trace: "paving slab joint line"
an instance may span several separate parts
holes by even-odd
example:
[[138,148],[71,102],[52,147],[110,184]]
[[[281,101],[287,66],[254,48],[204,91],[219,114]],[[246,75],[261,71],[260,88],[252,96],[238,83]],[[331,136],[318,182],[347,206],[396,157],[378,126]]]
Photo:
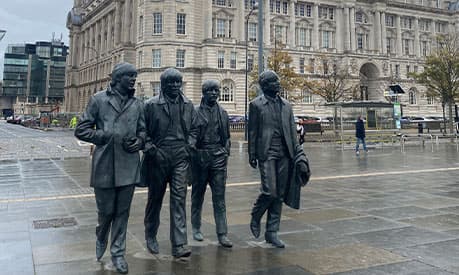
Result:
[[[437,168],[416,170],[384,172],[379,172],[358,174],[354,174],[335,176],[312,177],[310,182],[327,180],[334,179],[342,179],[364,177],[395,175],[407,174],[426,173],[438,172],[459,170],[459,167],[446,167],[442,168]],[[0,203],[27,202],[38,201],[58,200],[67,199],[74,199],[83,198],[94,197],[94,195],[91,191],[91,193],[72,195],[51,196],[47,197],[35,197],[16,199],[6,199],[0,200]],[[229,187],[248,186],[257,185],[261,182],[257,181],[252,181],[250,182],[229,183],[225,186]],[[146,188],[143,190],[139,190],[135,191],[135,194],[145,194],[149,192]],[[165,190],[169,193],[169,187]],[[191,187],[188,187],[188,190],[191,190]],[[68,175],[68,177],[74,179]]]

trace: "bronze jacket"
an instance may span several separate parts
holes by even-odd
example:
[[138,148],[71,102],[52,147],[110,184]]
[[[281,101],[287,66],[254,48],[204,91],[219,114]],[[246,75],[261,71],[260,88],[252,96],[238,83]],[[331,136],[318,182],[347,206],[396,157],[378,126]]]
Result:
[[85,111],[82,115],[75,129],[75,136],[79,139],[96,145],[93,155],[90,185],[97,188],[110,188],[135,184],[140,181],[140,157],[139,152],[129,153],[122,148],[123,138],[128,137],[140,137],[144,142],[146,134],[145,125],[145,120],[142,101],[130,95],[124,107],[120,107],[114,93],[109,86],[106,90],[100,91],[91,97]]
[[[270,110],[268,103],[268,99],[263,95],[261,95],[250,102],[249,109],[248,132],[248,148],[250,157],[262,161],[267,160],[267,153],[270,146],[274,130],[270,125],[273,120],[274,115]],[[292,108],[289,102],[282,98],[281,99],[281,118],[283,134],[290,158],[294,159],[297,152],[303,148],[299,145],[296,133],[296,128]]]

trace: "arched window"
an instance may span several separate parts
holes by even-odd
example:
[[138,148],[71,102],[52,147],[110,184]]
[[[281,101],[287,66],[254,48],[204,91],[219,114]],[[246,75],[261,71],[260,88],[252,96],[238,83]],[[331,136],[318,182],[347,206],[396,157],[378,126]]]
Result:
[[233,102],[234,100],[234,83],[233,81],[229,79],[226,79],[222,81],[220,98],[220,102]]
[[302,103],[311,104],[313,103],[313,96],[311,92],[307,90],[302,90],[301,93],[301,101]]
[[416,104],[416,91],[414,89],[410,89],[409,94],[409,104]]

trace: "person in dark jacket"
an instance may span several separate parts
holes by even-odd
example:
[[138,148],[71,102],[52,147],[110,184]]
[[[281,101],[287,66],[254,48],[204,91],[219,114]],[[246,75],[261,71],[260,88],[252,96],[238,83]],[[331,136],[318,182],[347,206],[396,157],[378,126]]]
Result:
[[[261,193],[258,197],[252,209],[250,227],[251,231],[257,239],[260,234],[260,221],[265,212],[268,212],[266,224],[265,240],[278,248],[284,248],[285,244],[277,236],[280,225],[282,206],[289,181],[293,178],[293,170],[298,170],[298,175],[305,180],[301,184],[306,184],[310,174],[309,166],[302,147],[298,142],[295,123],[292,108],[288,101],[282,98],[278,94],[281,88],[279,78],[275,72],[268,70],[260,74],[259,81],[263,94],[251,101],[249,107],[248,140],[249,162],[253,168],[259,167],[261,179]],[[294,161],[301,159],[305,161]]]
[[203,241],[203,236],[201,230],[201,221],[202,207],[207,185],[211,187],[213,208],[217,234],[219,243],[224,247],[232,247],[232,243],[227,236],[227,225],[225,195],[225,191],[227,172],[227,164],[231,146],[228,113],[216,102],[220,95],[220,85],[218,81],[214,80],[206,80],[202,86],[202,97],[201,104],[196,108],[199,133],[196,143],[196,154],[192,165],[193,169],[191,220],[193,232],[193,238],[198,241]]
[[111,228],[110,250],[112,257],[112,261],[118,272],[123,273],[128,273],[128,265],[124,258],[126,247],[126,234],[130,208],[136,184],[140,182],[140,159],[139,150],[143,149],[146,136],[143,102],[133,96],[135,91],[134,86],[137,74],[135,67],[128,63],[120,63],[115,66],[111,75],[111,82],[107,89],[99,92],[91,97],[88,104],[75,129],[75,136],[81,140],[92,143],[96,145],[92,159],[92,166],[90,184],[94,189],[95,196],[98,213],[98,224],[96,228],[96,257],[98,261],[102,258],[107,246],[109,233]]
[[185,208],[187,185],[191,183],[191,169],[190,164],[191,156],[195,148],[197,131],[196,124],[196,112],[192,103],[182,92],[182,74],[174,68],[168,68],[160,75],[161,89],[161,94],[148,100],[145,104],[145,115],[147,131],[147,139],[144,151],[145,155],[142,165],[142,180],[148,188],[148,199],[145,212],[145,234],[147,249],[154,254],[160,253],[156,236],[160,223],[160,212],[167,185],[169,182],[170,194],[170,238],[172,246],[172,255],[177,258],[190,257],[191,251],[187,246],[186,212]]
[[356,148],[355,146],[356,155],[359,155],[359,146],[361,142],[363,144],[363,148],[365,152],[368,152],[366,145],[365,138],[365,128],[364,123],[361,117],[362,116],[358,116],[357,120],[355,124],[356,134],[355,132],[356,140]]

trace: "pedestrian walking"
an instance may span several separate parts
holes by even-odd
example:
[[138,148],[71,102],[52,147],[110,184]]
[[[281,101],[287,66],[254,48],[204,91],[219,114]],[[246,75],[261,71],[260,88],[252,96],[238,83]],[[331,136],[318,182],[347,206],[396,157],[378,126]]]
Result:
[[364,123],[361,117],[362,116],[358,116],[357,120],[355,124],[356,134],[355,132],[356,140],[356,145],[355,149],[356,155],[359,155],[359,147],[360,143],[362,143],[364,151],[367,152],[368,152],[365,140],[365,128]]
[[75,129],[75,136],[81,140],[95,144],[92,160],[92,167],[90,185],[94,188],[98,217],[98,223],[96,229],[96,257],[99,262],[107,247],[109,234],[111,230],[110,250],[113,264],[119,273],[128,273],[128,265],[125,259],[127,226],[135,185],[140,182],[140,157],[139,150],[143,149],[146,134],[144,113],[142,101],[134,97],[135,88],[135,82],[137,74],[135,67],[128,63],[119,63],[114,68],[111,75],[111,81],[107,89],[97,93],[90,98],[88,104]]
[[303,122],[303,120],[301,119],[299,119],[296,130],[297,130],[297,132],[299,136],[299,143],[301,146],[304,142],[305,132],[305,128]]

